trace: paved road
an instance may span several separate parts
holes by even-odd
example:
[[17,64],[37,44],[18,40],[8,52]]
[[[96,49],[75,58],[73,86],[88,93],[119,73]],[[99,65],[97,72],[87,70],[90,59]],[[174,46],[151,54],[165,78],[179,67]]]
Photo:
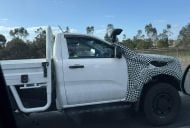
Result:
[[[104,114],[100,113],[93,114],[83,115],[82,121],[80,121],[80,123],[75,122],[66,118],[64,114],[60,112],[53,112],[39,113],[33,114],[27,117],[28,116],[16,116],[17,120],[17,122],[20,128],[140,128],[152,128],[154,127],[149,125],[142,114],[135,114],[125,113],[121,111],[117,112]],[[182,95],[181,94],[182,99],[182,103],[181,112],[179,116],[179,117],[175,123],[167,126],[164,126],[164,128],[190,128],[190,97]]]

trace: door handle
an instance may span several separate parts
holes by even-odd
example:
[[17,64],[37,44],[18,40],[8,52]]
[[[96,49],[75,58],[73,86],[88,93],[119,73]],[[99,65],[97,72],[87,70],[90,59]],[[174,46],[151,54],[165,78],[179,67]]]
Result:
[[84,65],[83,65],[75,64],[77,65],[73,65],[69,66],[70,69],[83,68],[84,68]]

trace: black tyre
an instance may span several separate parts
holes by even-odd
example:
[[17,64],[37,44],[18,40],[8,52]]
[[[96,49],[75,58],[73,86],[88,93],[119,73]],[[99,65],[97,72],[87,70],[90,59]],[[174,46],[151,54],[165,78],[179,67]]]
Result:
[[170,124],[170,123],[174,122],[177,117],[179,113],[181,101],[180,102],[180,97],[178,91],[171,85],[167,83],[157,83],[149,89],[147,93],[145,94],[143,107],[145,115],[147,119],[151,124],[159,126],[162,125]]

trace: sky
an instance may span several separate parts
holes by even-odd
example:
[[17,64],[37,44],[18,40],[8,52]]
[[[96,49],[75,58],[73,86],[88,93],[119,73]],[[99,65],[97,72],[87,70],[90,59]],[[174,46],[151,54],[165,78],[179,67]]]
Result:
[[190,23],[190,0],[0,0],[0,34],[4,34],[8,40],[12,37],[9,36],[9,31],[14,28],[23,26],[29,31],[30,35],[28,38],[32,40],[34,36],[34,32],[37,28],[41,26],[45,29],[45,26],[50,25],[53,27],[54,33],[61,32],[56,25],[60,25],[63,29],[68,25],[72,32],[77,33],[86,33],[86,27],[94,25],[95,29],[94,35],[103,38],[105,34],[107,24],[113,24],[115,28],[123,28],[123,33],[121,34],[126,34],[127,38],[131,38],[138,32],[136,31],[140,29],[144,30],[144,26],[149,23],[153,23],[153,26],[157,28],[158,32],[162,32],[163,28],[165,28],[167,24],[171,24],[173,34],[171,38],[176,38],[181,28],[189,23]]

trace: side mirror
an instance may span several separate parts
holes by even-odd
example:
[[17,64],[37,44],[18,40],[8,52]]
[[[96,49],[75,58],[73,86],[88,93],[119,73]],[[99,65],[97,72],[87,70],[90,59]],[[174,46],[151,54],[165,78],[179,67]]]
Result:
[[115,47],[115,57],[119,59],[122,58],[122,52],[121,48],[117,47]]
[[115,29],[111,32],[111,36],[110,36],[113,43],[117,41],[117,36],[120,35],[123,30],[121,29]]

